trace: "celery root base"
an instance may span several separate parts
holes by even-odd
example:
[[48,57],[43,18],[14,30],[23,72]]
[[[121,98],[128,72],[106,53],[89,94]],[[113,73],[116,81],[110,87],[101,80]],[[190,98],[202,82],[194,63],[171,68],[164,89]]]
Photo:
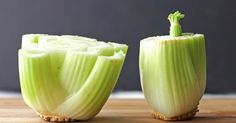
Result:
[[77,121],[76,119],[73,119],[61,116],[50,114],[37,113],[38,116],[44,120],[50,122],[64,122]]
[[198,111],[198,107],[197,107],[191,111],[181,115],[172,117],[167,117],[157,112],[153,112],[152,115],[154,118],[163,120],[168,121],[178,121],[192,119],[199,110]]

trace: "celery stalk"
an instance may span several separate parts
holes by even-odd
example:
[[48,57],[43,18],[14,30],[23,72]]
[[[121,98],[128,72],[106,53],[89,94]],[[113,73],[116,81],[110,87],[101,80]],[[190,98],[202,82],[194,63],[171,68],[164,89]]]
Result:
[[61,36],[41,34],[28,34],[23,36],[22,41],[22,47],[19,51],[19,71],[22,94],[25,102],[43,118],[50,121],[59,121],[82,120],[92,119],[101,109],[111,93],[115,85],[121,71],[127,50],[127,45],[115,43],[107,43],[84,37],[65,35]]
[[141,83],[143,92],[147,101],[154,111],[153,116],[157,118],[165,120],[183,120],[188,119],[193,117],[198,110],[197,107],[206,87],[206,63],[205,42],[204,35],[202,34],[183,33],[180,25],[179,20],[185,16],[180,13],[176,12],[169,15],[168,19],[169,19],[171,24],[170,29],[170,35],[162,36],[151,37],[141,40],[140,45],[140,58],[139,56],[140,64],[139,62]]

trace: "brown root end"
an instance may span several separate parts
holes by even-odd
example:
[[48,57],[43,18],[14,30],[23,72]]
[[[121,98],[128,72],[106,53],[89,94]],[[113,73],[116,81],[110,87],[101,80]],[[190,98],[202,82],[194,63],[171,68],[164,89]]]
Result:
[[181,115],[173,117],[167,117],[157,112],[153,112],[152,115],[154,118],[163,120],[168,121],[176,121],[187,120],[193,118],[198,111],[199,111],[198,108],[199,107],[196,108],[191,111]]
[[65,122],[76,121],[76,119],[73,119],[69,118],[56,115],[52,115],[48,114],[37,113],[39,117],[40,117],[46,121],[51,122]]

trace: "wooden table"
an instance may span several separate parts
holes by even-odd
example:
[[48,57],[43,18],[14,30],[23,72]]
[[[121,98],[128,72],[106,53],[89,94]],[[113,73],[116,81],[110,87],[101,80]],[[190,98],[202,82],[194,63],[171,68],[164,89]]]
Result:
[[[164,123],[164,121],[153,119],[150,114],[151,110],[143,99],[110,99],[103,108],[101,112],[94,119],[86,122],[100,123]],[[177,123],[182,123],[182,122],[186,123],[190,122],[197,123],[236,123],[236,99],[203,99],[200,104],[199,109],[200,107],[200,112],[198,112],[196,117],[192,120],[179,122]],[[27,123],[32,123],[45,122],[39,118],[28,106],[26,106],[21,98],[16,99],[0,99],[0,123],[11,122],[20,123],[18,122]]]

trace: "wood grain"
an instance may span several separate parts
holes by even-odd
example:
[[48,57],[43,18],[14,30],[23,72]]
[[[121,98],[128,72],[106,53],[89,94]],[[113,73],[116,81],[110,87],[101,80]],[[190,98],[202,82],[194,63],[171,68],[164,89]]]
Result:
[[[158,120],[152,118],[150,112],[152,111],[145,101],[146,100],[140,99],[110,99],[103,108],[101,112],[93,119],[89,121],[83,122],[84,123],[90,122],[95,123],[167,123],[164,121]],[[179,123],[189,123],[187,122],[196,123],[236,123],[236,99],[205,99],[200,102],[200,112],[197,113],[196,117],[191,120],[178,122]],[[17,99],[0,99],[0,123],[10,122],[23,123],[34,123],[45,122],[39,118],[34,112],[34,111],[27,106],[25,104],[21,98]]]

